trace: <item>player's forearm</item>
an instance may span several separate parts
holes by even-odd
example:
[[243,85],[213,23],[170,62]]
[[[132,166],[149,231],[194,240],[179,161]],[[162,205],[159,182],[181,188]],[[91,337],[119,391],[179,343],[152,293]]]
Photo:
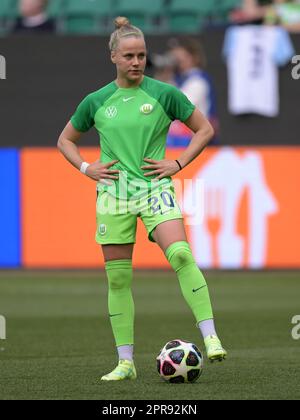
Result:
[[76,144],[66,138],[62,137],[60,137],[58,141],[57,146],[60,151],[63,155],[73,166],[79,170],[80,170],[81,165],[84,160],[81,156],[78,148]]
[[195,133],[188,146],[178,159],[182,167],[185,167],[193,161],[196,157],[200,155],[209,142],[214,136],[214,130],[210,123],[207,123],[206,125]]

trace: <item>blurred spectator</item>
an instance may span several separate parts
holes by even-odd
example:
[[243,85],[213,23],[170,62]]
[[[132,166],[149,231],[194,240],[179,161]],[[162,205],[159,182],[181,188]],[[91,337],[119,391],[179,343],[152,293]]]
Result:
[[47,4],[48,0],[19,0],[19,4],[20,18],[17,19],[15,26],[13,29],[14,33],[30,34],[39,33],[51,33],[55,31],[55,26],[54,21],[48,18],[46,11]]
[[[198,40],[191,38],[184,38],[182,39],[171,39],[169,42],[169,51],[170,63],[175,63],[174,79],[168,82],[173,82],[208,119],[214,128],[216,135],[209,144],[214,144],[218,143],[218,131],[219,127],[216,109],[216,101],[214,89],[211,79],[208,73],[204,70],[206,66],[206,59],[204,51],[201,44]],[[171,146],[186,146],[191,140],[192,134],[183,123],[176,121],[171,126],[169,133],[167,145]],[[169,69],[169,75],[171,74]]]
[[174,57],[169,52],[164,54],[152,54],[149,60],[148,57],[148,64],[151,63],[151,67],[154,68],[154,72],[153,76],[154,78],[163,82],[175,85],[175,64]]
[[279,114],[280,97],[279,90],[279,68],[288,64],[295,53],[293,45],[289,34],[285,29],[280,26],[256,25],[237,25],[229,27],[226,32],[223,50],[223,55],[226,60],[228,73],[229,112],[234,115],[256,114],[268,117],[277,117]]
[[266,13],[265,22],[268,24],[280,25],[290,32],[296,33],[300,32],[300,0],[274,0],[272,6],[268,7]]

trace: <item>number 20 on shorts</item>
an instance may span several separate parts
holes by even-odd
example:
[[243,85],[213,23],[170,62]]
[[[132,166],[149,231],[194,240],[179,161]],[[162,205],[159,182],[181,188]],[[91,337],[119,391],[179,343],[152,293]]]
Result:
[[173,208],[175,208],[175,205],[174,200],[170,193],[166,191],[163,191],[159,196],[155,195],[148,199],[148,203],[153,214],[157,214],[158,213],[163,214]]

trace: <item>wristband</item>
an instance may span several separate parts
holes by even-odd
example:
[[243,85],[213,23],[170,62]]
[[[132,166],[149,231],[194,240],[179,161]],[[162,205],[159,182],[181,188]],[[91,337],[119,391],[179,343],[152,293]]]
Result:
[[90,164],[86,162],[82,162],[80,169],[80,172],[84,174],[86,174],[86,172],[87,168],[91,165]]
[[179,161],[177,160],[175,160],[177,163],[180,169],[181,171],[182,169],[182,167]]

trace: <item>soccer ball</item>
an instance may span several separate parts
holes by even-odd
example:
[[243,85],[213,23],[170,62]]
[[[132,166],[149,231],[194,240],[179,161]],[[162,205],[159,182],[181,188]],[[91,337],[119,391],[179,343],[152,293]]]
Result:
[[158,355],[156,360],[157,362],[157,370],[162,379],[171,383],[191,383],[196,381],[201,376],[203,369],[203,358],[201,353],[197,346],[192,343],[180,339],[176,339],[168,342],[161,350]]

